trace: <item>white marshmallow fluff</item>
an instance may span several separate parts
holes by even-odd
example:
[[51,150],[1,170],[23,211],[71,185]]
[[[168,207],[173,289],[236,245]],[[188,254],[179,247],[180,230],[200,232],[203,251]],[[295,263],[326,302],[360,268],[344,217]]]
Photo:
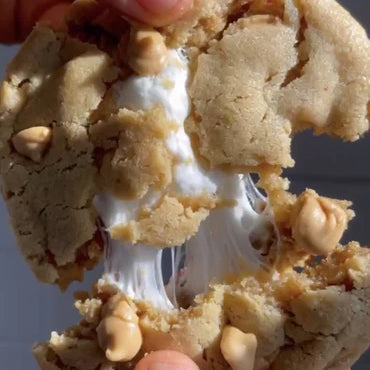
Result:
[[[165,192],[171,190],[182,196],[195,196],[207,193],[215,195],[219,198],[235,201],[236,206],[211,210],[210,215],[201,225],[197,234],[186,243],[186,268],[183,277],[185,281],[184,287],[190,295],[207,291],[209,281],[214,278],[220,278],[228,273],[235,272],[243,268],[258,268],[263,261],[260,255],[251,245],[250,238],[251,232],[272,219],[266,213],[260,214],[254,210],[254,203],[264,199],[253,186],[248,175],[228,174],[218,171],[208,171],[201,167],[194,154],[190,140],[184,129],[184,123],[190,112],[190,102],[187,90],[189,72],[187,59],[180,50],[169,50],[169,61],[167,67],[156,76],[141,76],[133,75],[123,81],[118,82],[114,87],[114,96],[118,108],[127,108],[133,110],[148,110],[157,105],[163,105],[168,118],[178,124],[178,129],[170,134],[166,141],[168,148],[178,159],[174,173],[173,183]],[[108,240],[105,278],[114,283],[126,294],[132,298],[150,300],[160,308],[171,309],[176,300],[174,292],[170,302],[165,291],[161,269],[162,251],[149,246],[125,244],[116,241]],[[151,190],[143,199],[135,201],[122,201],[107,193],[97,196],[94,202],[97,210],[107,228],[136,219],[137,213],[142,206],[150,207],[159,199],[162,194]],[[173,287],[180,266],[173,263]]]

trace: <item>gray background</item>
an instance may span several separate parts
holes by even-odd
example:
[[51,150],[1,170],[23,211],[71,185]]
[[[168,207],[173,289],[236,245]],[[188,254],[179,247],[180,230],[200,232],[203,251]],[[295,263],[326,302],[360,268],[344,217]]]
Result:
[[[8,225],[6,209],[2,201],[0,201],[0,233],[1,237],[0,252],[0,370],[36,370],[37,367],[30,353],[31,344],[35,341],[47,339],[51,330],[60,330],[76,322],[79,318],[72,306],[72,291],[88,288],[99,275],[101,268],[87,275],[86,281],[82,284],[74,283],[63,296],[56,287],[38,284],[26,265],[17,249],[11,232]],[[351,229],[346,235],[346,240],[356,239],[365,245],[370,245],[370,173],[367,158],[369,152],[370,136],[354,144],[343,143],[326,137],[314,137],[309,133],[302,133],[295,139],[293,147],[297,167],[287,172],[292,182],[292,190],[297,193],[308,187],[316,189],[323,195],[353,200],[357,218],[352,222]],[[370,0],[341,0],[342,4],[352,11],[355,16],[370,30]],[[18,48],[0,46],[0,76],[3,72],[5,67]],[[370,353],[364,355],[354,369],[359,370],[370,369]]]

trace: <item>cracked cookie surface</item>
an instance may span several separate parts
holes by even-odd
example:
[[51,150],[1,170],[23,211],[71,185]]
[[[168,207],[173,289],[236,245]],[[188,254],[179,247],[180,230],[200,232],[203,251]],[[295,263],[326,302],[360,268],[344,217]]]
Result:
[[[143,346],[137,356],[126,364],[108,361],[99,346],[96,331],[103,306],[112,295],[123,293],[101,281],[91,295],[81,295],[75,304],[84,317],[80,324],[59,334],[53,333],[49,342],[35,346],[34,353],[42,369],[114,370],[130,368],[147,352],[159,349],[174,349],[189,355],[204,369],[229,369],[219,347],[223,328],[229,325],[256,337],[258,342],[254,369],[345,369],[354,362],[370,343],[369,330],[369,250],[354,244],[334,247],[353,214],[345,201],[335,201],[329,206],[312,191],[307,191],[321,207],[316,231],[329,224],[333,229],[331,243],[323,243],[326,258],[316,264],[311,255],[319,254],[309,249],[315,243],[291,219],[298,198],[286,192],[287,183],[279,177],[280,168],[294,165],[290,152],[292,136],[298,131],[309,128],[317,134],[329,134],[352,142],[369,130],[368,104],[370,93],[370,45],[365,32],[341,7],[331,0],[239,1],[197,0],[192,13],[177,23],[159,30],[168,47],[186,47],[190,71],[188,91],[191,106],[185,129],[203,166],[199,171],[217,168],[225,172],[259,171],[261,185],[268,193],[281,236],[280,257],[275,275],[262,271],[233,277],[211,285],[209,293],[197,296],[192,307],[165,312],[144,301],[130,301],[138,316],[143,337]],[[3,180],[3,192],[22,253],[39,279],[65,288],[72,280],[81,280],[84,269],[93,267],[101,257],[103,244],[99,229],[105,227],[113,239],[159,247],[180,245],[196,233],[213,208],[235,206],[229,198],[219,199],[212,192],[183,198],[173,188],[177,159],[169,150],[165,140],[181,131],[165,113],[164,104],[147,109],[119,106],[112,93],[113,88],[121,89],[132,74],[121,55],[119,36],[131,27],[118,17],[107,26],[107,18],[94,19],[93,34],[89,35],[89,21],[100,13],[99,7],[74,27],[75,35],[85,42],[38,27],[9,67],[7,77],[1,88],[0,124],[0,167]],[[101,224],[94,201],[102,193],[135,203],[130,211],[135,217],[110,227]],[[26,129],[47,129],[46,141],[40,143],[24,134]],[[176,83],[162,78],[162,90],[171,90]],[[149,205],[144,202],[157,191]],[[135,99],[130,96],[125,104],[130,105]],[[189,157],[183,161],[195,162],[195,158]],[[98,4],[89,0],[80,3]]]
[[[225,325],[231,325],[246,333],[253,333],[257,339],[257,349],[254,369],[330,369],[345,370],[356,360],[367,347],[370,340],[369,300],[370,296],[369,279],[370,255],[369,250],[353,243],[345,247],[340,246],[315,267],[307,264],[301,274],[291,269],[281,272],[279,280],[262,272],[254,276],[240,277],[231,283],[212,285],[210,293],[196,297],[193,308],[164,312],[151,307],[150,303],[136,302],[136,311],[139,317],[144,340],[142,350],[133,361],[126,363],[111,363],[105,359],[102,351],[97,348],[96,328],[100,321],[101,309],[110,296],[118,292],[101,281],[95,287],[92,294],[86,294],[76,301],[76,306],[83,317],[82,323],[59,334],[53,333],[49,342],[34,346],[34,353],[42,369],[61,369],[67,367],[79,369],[132,369],[135,362],[147,351],[166,349],[178,350],[192,357],[202,369],[226,369],[230,368],[222,357],[219,346],[222,329]],[[336,281],[331,280],[335,274]]]
[[[82,277],[83,269],[92,267],[100,257],[102,248],[96,221],[97,215],[93,205],[94,196],[103,189],[117,191],[117,183],[124,198],[143,198],[149,189],[167,187],[171,182],[175,160],[164,146],[164,139],[172,129],[171,121],[160,117],[160,108],[155,114],[119,111],[110,94],[110,86],[120,80],[124,81],[130,72],[121,64],[118,69],[116,54],[111,58],[95,46],[43,28],[37,28],[8,69],[7,77],[1,86],[1,171],[3,178],[3,192],[10,211],[11,221],[23,254],[41,281],[52,283],[71,280]],[[322,3],[303,1],[252,1],[239,3],[201,0],[195,3],[194,11],[174,25],[161,29],[168,46],[186,45],[189,49],[191,76],[189,90],[192,108],[185,127],[193,140],[193,147],[208,166],[237,170],[244,168],[259,170],[268,165],[291,166],[294,162],[290,155],[291,136],[295,131],[310,127],[317,133],[329,133],[348,140],[355,140],[368,130],[367,106],[369,98],[369,42],[363,29],[333,0]],[[199,224],[216,205],[211,198],[204,207],[185,206],[180,199],[176,212],[173,200],[168,211],[178,219],[161,228],[149,217],[130,225],[129,240],[148,243],[154,236],[156,245],[167,246],[182,243],[196,232]],[[36,126],[51,129],[51,139],[43,149],[41,162],[37,163],[17,152],[10,142],[13,136]],[[105,32],[111,36],[108,51],[112,49],[117,32],[124,32],[130,26],[115,18]],[[151,209],[151,214],[163,214],[163,209]],[[146,121],[152,130],[144,129]],[[100,33],[105,28],[95,25]],[[101,48],[104,39],[97,43]],[[340,26],[335,20],[341,18]]]
[[256,167],[266,164],[287,167],[295,164],[289,153],[292,133],[309,127],[317,134],[325,133],[352,141],[357,139],[369,130],[368,106],[370,94],[370,45],[365,31],[334,1],[296,1],[296,8],[287,0],[281,18],[273,14],[251,14],[228,26],[220,40],[210,42],[208,49],[197,56],[195,70],[190,89],[194,109],[188,121],[187,129],[196,139],[194,145],[212,168],[225,166],[233,168]]
[[[93,163],[93,147],[90,141],[87,127],[90,114],[96,109],[106,89],[106,84],[115,79],[116,71],[109,57],[91,45],[83,44],[69,39],[62,35],[57,35],[45,28],[39,28],[34,31],[12,63],[8,66],[7,77],[2,86],[1,105],[1,142],[0,147],[2,182],[2,190],[8,206],[11,224],[16,235],[18,244],[25,258],[36,275],[41,281],[49,283],[58,283],[63,287],[67,286],[71,280],[82,278],[84,268],[91,268],[99,261],[102,250],[102,244],[96,227],[96,214],[92,204],[93,197],[96,192],[96,169]],[[10,141],[11,137],[18,132],[34,126],[42,126],[51,128],[51,138],[49,147],[39,164],[15,151]]]

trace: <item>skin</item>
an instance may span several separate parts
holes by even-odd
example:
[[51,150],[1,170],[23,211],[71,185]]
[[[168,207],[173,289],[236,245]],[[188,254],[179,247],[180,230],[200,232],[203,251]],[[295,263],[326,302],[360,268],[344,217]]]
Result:
[[169,24],[184,15],[193,6],[193,0],[138,0],[134,1],[130,0],[102,0],[102,2],[118,10],[127,17],[157,27]]
[[[0,43],[9,43],[20,42],[25,39],[37,22],[47,24],[57,30],[63,30],[64,26],[64,15],[68,10],[71,0],[0,0]],[[159,0],[155,1],[151,0],[102,0],[106,5],[117,10],[126,18],[133,19],[154,26],[162,26],[170,23],[181,17],[191,8],[193,0]],[[181,353],[173,351],[157,351],[149,354],[140,361],[135,368],[135,370],[199,370],[199,367],[188,357]]]
[[153,352],[141,359],[135,368],[135,370],[199,370],[199,367],[189,358],[183,354],[175,351],[164,350],[162,351]]
[[[0,0],[0,43],[9,43],[20,42],[29,34],[36,22],[46,23],[58,30],[63,29],[63,16],[66,12],[72,0]],[[108,6],[117,10],[126,18],[159,27],[170,23],[181,17],[190,10],[193,4],[193,0],[121,0],[98,0]]]

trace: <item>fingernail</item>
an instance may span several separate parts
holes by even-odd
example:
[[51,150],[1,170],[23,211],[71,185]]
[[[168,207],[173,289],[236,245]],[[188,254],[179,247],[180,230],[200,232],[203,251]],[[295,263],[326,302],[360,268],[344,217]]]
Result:
[[179,0],[155,0],[157,1],[149,0],[136,0],[140,5],[148,11],[155,14],[164,13],[168,11],[172,8],[177,4]]

